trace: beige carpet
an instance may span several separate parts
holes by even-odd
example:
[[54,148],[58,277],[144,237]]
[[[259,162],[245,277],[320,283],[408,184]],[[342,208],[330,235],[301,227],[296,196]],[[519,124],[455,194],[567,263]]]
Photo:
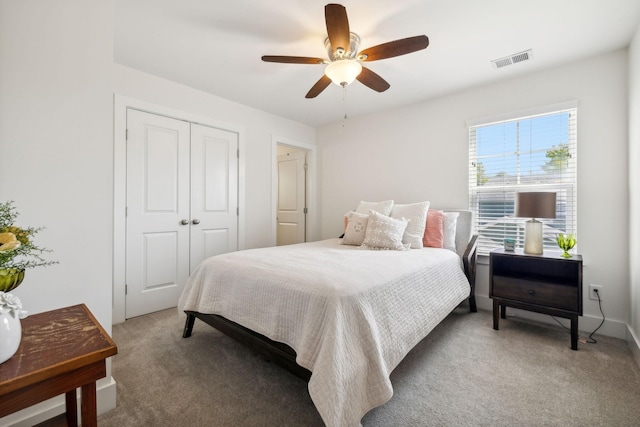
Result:
[[[414,349],[391,375],[395,395],[388,403],[369,412],[361,422],[366,426],[640,426],[640,372],[625,341],[596,335],[597,344],[579,344],[579,351],[571,351],[569,333],[560,327],[545,325],[510,317],[500,322],[501,331],[492,330],[491,313],[484,311],[469,314],[466,308],[459,308]],[[117,384],[117,408],[99,417],[99,426],[321,426],[322,422],[307,392],[306,383],[196,319],[192,338],[181,338],[185,316],[172,309],[129,320],[113,327],[113,335],[120,351],[113,359],[112,372]]]

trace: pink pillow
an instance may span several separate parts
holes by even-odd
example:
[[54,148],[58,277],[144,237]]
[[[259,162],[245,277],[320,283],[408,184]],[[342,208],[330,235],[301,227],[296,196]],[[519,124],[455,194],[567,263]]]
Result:
[[430,209],[428,210],[425,232],[423,239],[423,246],[428,247],[443,248],[444,235],[443,231],[444,225],[444,216],[443,211],[438,211]]

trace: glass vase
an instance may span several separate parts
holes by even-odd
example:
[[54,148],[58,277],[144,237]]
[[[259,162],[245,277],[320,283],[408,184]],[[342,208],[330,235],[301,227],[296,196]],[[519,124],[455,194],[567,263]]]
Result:
[[0,269],[0,291],[9,292],[14,289],[18,287],[22,282],[26,271],[14,268],[6,268],[4,269]]

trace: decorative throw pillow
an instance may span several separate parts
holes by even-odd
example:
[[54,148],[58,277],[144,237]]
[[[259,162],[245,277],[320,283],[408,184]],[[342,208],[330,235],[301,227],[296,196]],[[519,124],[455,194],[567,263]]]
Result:
[[419,249],[423,247],[423,239],[425,232],[427,218],[430,202],[426,201],[412,204],[394,204],[392,208],[390,216],[395,219],[407,218],[409,221],[402,240],[404,244],[410,244],[411,249]]
[[444,212],[444,216],[443,235],[444,233],[443,246],[444,248],[449,250],[456,251],[456,238],[457,220],[459,216],[459,212]]
[[427,216],[426,227],[423,241],[423,245],[426,247],[443,248],[444,242],[444,215],[443,211],[429,209]]
[[374,202],[361,201],[358,206],[356,210],[357,213],[365,214],[369,214],[369,210],[373,210],[387,216],[389,215],[392,209],[394,202],[393,200],[386,200],[388,201]]
[[403,245],[402,240],[408,222],[405,218],[399,219],[395,219],[379,213],[373,210],[369,210],[369,218],[362,247],[372,249],[379,249],[402,250],[409,249],[407,246]]
[[348,211],[344,216],[344,228],[343,233],[346,232],[346,229],[348,225],[349,215],[355,211]]
[[351,211],[346,215],[348,222],[342,242],[342,244],[349,245],[361,246],[364,240],[368,221],[370,216]]

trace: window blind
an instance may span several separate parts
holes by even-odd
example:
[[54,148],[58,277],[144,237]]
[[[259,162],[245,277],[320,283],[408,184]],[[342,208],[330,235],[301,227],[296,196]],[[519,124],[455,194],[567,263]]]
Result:
[[551,191],[557,193],[556,219],[542,219],[544,248],[558,250],[555,240],[557,233],[577,233],[577,108],[571,108],[562,110],[501,121],[469,126],[469,205],[474,214],[474,229],[478,236],[479,254],[487,255],[494,248],[502,246],[505,238],[512,238],[521,249],[524,245],[524,223],[528,218],[514,218],[515,193],[527,191]]

